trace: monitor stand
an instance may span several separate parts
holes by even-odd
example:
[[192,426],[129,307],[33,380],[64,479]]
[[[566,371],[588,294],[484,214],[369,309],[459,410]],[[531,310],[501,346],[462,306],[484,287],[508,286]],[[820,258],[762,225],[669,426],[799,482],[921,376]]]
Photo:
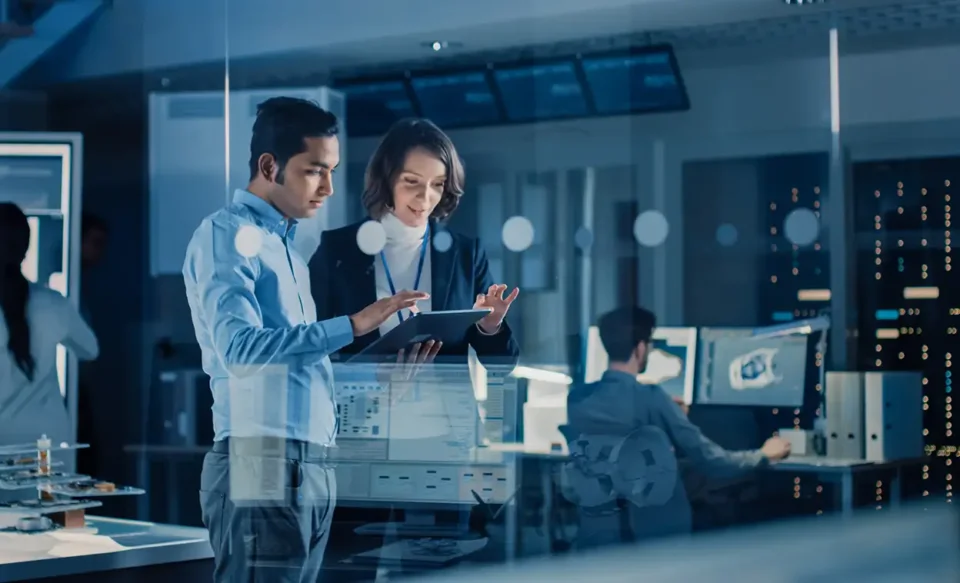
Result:
[[405,511],[404,522],[372,523],[360,526],[355,529],[355,534],[362,536],[383,536],[394,535],[400,537],[427,537],[464,538],[469,534],[469,525],[456,523],[448,524],[437,524],[435,512],[425,512]]

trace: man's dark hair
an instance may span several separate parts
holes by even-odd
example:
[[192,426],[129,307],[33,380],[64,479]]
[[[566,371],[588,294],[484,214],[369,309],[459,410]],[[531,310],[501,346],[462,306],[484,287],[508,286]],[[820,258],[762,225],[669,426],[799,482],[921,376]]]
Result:
[[85,237],[92,232],[100,232],[105,234],[109,234],[109,226],[101,217],[88,213],[83,213],[81,223],[81,238]]
[[275,97],[258,104],[251,140],[249,165],[251,181],[258,175],[259,158],[264,154],[269,154],[274,157],[278,166],[278,182],[283,183],[283,169],[290,159],[306,150],[305,139],[331,137],[336,136],[339,132],[338,120],[334,114],[322,108],[315,102],[299,98],[285,97]]
[[638,307],[621,307],[601,316],[598,321],[599,334],[610,361],[624,362],[628,361],[639,343],[650,341],[656,326],[656,317],[651,311]]
[[420,148],[437,157],[446,167],[446,180],[440,201],[430,216],[439,220],[449,217],[457,207],[464,190],[465,174],[463,165],[450,138],[431,121],[424,119],[405,119],[397,122],[390,128],[379,144],[366,169],[364,189],[361,200],[370,217],[378,220],[393,206],[393,193],[398,175],[402,172],[408,153],[415,149]]

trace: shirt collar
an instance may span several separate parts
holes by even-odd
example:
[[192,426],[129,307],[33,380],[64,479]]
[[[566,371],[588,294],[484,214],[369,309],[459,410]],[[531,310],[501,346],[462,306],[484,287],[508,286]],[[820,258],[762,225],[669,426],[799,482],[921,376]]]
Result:
[[293,219],[287,219],[277,210],[266,201],[246,190],[242,189],[236,189],[234,193],[233,202],[244,205],[250,208],[262,222],[262,225],[268,230],[288,239],[292,240],[295,236],[297,225],[297,221]]
[[628,373],[617,370],[608,369],[604,372],[603,377],[604,380],[623,382],[636,383],[637,381],[636,377]]

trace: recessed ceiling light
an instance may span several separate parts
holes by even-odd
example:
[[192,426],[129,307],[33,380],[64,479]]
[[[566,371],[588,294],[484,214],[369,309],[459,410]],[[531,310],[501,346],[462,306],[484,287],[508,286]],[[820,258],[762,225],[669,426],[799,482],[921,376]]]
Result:
[[824,4],[828,0],[783,0],[784,3],[788,5],[803,5]]
[[444,50],[460,48],[463,46],[462,43],[447,41],[435,40],[421,43],[421,45],[435,52],[439,52]]

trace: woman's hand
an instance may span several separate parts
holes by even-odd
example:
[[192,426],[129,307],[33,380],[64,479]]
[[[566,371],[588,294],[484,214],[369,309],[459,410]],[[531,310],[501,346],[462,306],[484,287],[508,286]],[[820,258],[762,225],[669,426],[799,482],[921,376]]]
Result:
[[474,309],[491,309],[490,313],[482,319],[478,323],[482,331],[488,334],[496,334],[500,329],[502,323],[512,304],[519,294],[519,288],[514,288],[510,294],[505,296],[506,291],[508,286],[503,284],[495,284],[490,286],[486,294],[479,294],[474,305]]
[[402,349],[398,352],[395,364],[387,365],[388,372],[387,376],[390,386],[391,403],[395,404],[403,400],[410,391],[416,376],[424,365],[431,365],[442,347],[442,341],[429,340],[424,343],[417,343],[407,349]]

